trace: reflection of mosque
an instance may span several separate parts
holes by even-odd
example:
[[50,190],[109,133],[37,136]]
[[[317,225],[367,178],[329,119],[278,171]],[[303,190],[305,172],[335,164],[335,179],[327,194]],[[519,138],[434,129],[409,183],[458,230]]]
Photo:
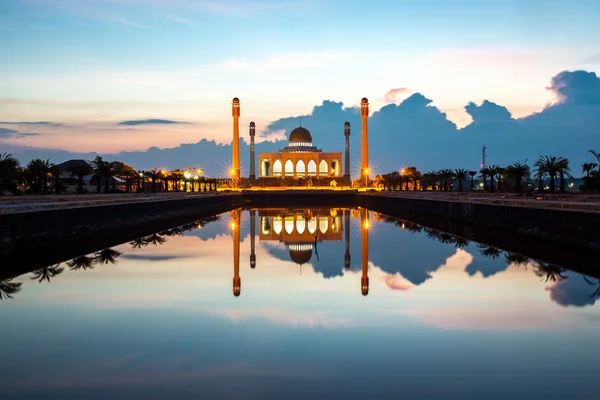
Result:
[[[349,269],[351,263],[350,250],[350,225],[351,209],[337,209],[319,208],[299,210],[294,210],[279,208],[259,209],[259,241],[276,241],[280,243],[284,243],[289,252],[290,259],[301,266],[309,262],[314,252],[318,261],[318,244],[324,241],[341,241],[344,232],[345,245],[344,266]],[[241,279],[239,273],[240,222],[241,210],[231,211],[231,223],[234,251],[234,267],[233,292],[236,297],[241,294]],[[361,291],[363,295],[367,295],[369,290],[368,269],[368,244],[369,212],[365,210],[360,210],[361,224],[362,266]],[[255,240],[256,232],[256,210],[250,210],[250,230],[251,242],[250,265],[253,270],[256,266]],[[342,213],[344,221],[342,225]]]

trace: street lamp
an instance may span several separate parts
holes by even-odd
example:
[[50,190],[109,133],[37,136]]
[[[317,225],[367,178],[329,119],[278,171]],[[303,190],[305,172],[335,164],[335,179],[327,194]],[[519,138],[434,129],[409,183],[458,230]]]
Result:
[[368,186],[368,182],[369,172],[370,172],[368,168],[366,168],[364,169],[365,181],[365,188],[369,187]]

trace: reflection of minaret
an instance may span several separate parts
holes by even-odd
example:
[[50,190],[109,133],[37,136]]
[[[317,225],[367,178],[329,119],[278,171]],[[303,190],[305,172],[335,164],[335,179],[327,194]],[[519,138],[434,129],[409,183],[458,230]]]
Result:
[[256,211],[251,209],[250,214],[250,223],[251,247],[250,262],[250,266],[252,269],[255,268],[256,264],[255,245],[255,217]]
[[345,122],[344,126],[345,146],[345,156],[344,171],[344,175],[343,179],[346,184],[350,184],[351,181],[350,176],[350,161],[349,146],[350,128],[350,124],[349,122]]
[[369,176],[368,153],[368,128],[367,124],[369,112],[369,104],[367,98],[362,98],[361,102],[360,111],[361,116],[362,120],[362,136],[361,159],[361,174]]
[[239,273],[239,268],[240,240],[240,209],[236,210],[232,210],[230,213],[232,221],[231,226],[233,241],[234,266],[233,289],[233,293],[236,297],[240,295],[241,291],[241,279]]
[[368,210],[364,209],[362,211],[361,226],[362,248],[362,268],[361,287],[361,291],[364,296],[368,295],[369,289],[368,266],[368,230],[370,226],[369,221],[369,214]]
[[240,106],[240,102],[237,97],[232,100],[233,133],[232,150],[232,170],[230,171],[233,178],[239,179],[240,169],[239,139],[239,128]]
[[345,241],[345,251],[344,264],[346,268],[349,268],[351,264],[350,251],[349,253],[350,247],[350,210],[344,210],[344,219]]
[[254,140],[255,134],[255,124],[254,122],[250,122],[249,130],[250,140],[250,175],[249,177],[251,185],[256,183],[255,166],[255,144]]

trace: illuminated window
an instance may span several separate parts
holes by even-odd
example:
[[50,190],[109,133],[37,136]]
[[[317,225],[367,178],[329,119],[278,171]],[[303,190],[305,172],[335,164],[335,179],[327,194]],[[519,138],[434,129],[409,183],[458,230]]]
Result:
[[309,233],[313,234],[316,232],[317,228],[317,223],[316,218],[311,218],[308,222],[308,229]]
[[294,171],[293,162],[289,159],[288,159],[285,164],[285,176],[292,176],[294,175]]
[[292,233],[294,229],[294,217],[292,216],[286,216],[285,219],[285,230],[288,235],[292,234]]
[[282,174],[282,164],[280,160],[276,160],[273,165],[273,176],[281,176]]
[[273,229],[278,236],[281,232],[283,227],[283,221],[281,217],[277,216],[278,217],[274,217],[273,225]]
[[327,175],[329,170],[327,162],[324,160],[322,160],[319,165],[319,173]]
[[262,233],[266,235],[268,235],[270,232],[271,226],[269,217],[264,217],[263,219],[262,217],[261,225]]
[[327,232],[329,223],[328,222],[328,217],[319,217],[319,229],[323,234]]
[[314,160],[310,160],[308,164],[308,175],[311,176],[316,176],[317,168],[316,162]]
[[297,231],[300,235],[304,233],[306,226],[306,222],[303,217],[299,216],[297,220],[296,221],[296,229]]
[[299,176],[304,176],[306,171],[305,166],[305,164],[303,160],[298,160],[298,161],[296,165],[296,174]]

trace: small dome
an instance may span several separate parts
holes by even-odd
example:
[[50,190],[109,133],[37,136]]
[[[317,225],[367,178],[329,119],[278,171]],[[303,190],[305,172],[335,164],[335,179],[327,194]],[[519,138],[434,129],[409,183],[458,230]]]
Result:
[[234,103],[238,103],[240,102],[239,98],[235,97],[234,97],[232,101]]
[[289,138],[289,142],[305,142],[312,143],[312,136],[308,130],[302,127],[298,127],[293,130],[290,134]]
[[361,101],[361,103],[365,104],[363,103],[368,103],[368,99],[365,97],[363,97]]
[[301,265],[305,264],[309,262],[312,256],[312,250],[296,251],[291,250],[289,253],[291,260],[297,264]]
[[350,124],[347,120],[344,124],[345,127],[350,127]]
[[255,123],[254,122],[250,122],[250,127],[255,127]]

